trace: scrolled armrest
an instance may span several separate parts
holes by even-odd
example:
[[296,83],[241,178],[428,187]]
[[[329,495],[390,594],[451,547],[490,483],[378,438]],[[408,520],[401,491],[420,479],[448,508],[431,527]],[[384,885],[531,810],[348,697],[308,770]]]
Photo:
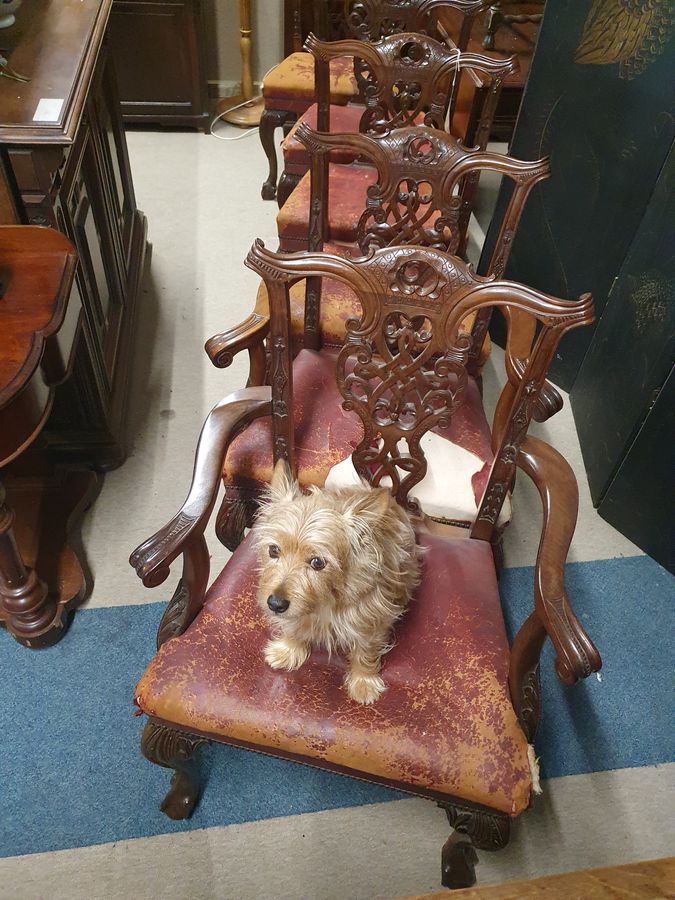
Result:
[[223,462],[228,445],[240,430],[253,419],[271,413],[271,389],[267,387],[250,387],[230,394],[213,408],[206,419],[200,435],[196,453],[192,482],[186,501],[176,515],[166,525],[136,548],[130,556],[130,562],[146,587],[155,587],[166,580],[172,563],[180,553],[201,552],[197,549],[203,542],[203,534],[215,502],[220,484]]
[[543,528],[537,556],[535,579],[535,616],[550,638],[556,650],[555,668],[559,677],[565,684],[571,684],[601,669],[601,658],[595,646],[578,621],[571,607],[564,585],[564,566],[576,523],[578,507],[578,488],[574,474],[568,463],[557,451],[541,440],[528,436],[523,443],[517,458],[517,465],[532,479],[538,490],[543,505]]
[[236,354],[245,349],[250,350],[255,344],[262,344],[269,330],[269,316],[260,314],[255,310],[243,321],[232,328],[211,337],[205,344],[205,349],[211,361],[216,367],[225,368],[231,365]]

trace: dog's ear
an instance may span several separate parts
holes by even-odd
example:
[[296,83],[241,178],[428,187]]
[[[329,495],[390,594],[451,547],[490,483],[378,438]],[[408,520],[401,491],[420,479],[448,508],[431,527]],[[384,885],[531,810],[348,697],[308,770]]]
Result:
[[380,521],[386,517],[391,501],[391,495],[388,488],[375,488],[356,493],[346,504],[343,511],[352,532],[358,537],[374,527]]
[[300,491],[297,482],[293,480],[288,464],[285,460],[281,459],[276,463],[273,473],[269,488],[269,495],[271,500],[292,499],[300,495]]

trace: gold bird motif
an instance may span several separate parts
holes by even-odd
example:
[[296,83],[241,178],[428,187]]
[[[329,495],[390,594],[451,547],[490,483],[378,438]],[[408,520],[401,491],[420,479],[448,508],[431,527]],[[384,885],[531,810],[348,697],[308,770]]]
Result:
[[593,64],[598,65],[619,64],[619,77],[628,80],[638,77],[665,49],[675,23],[675,3],[671,0],[593,0],[575,56],[575,62],[586,65]]

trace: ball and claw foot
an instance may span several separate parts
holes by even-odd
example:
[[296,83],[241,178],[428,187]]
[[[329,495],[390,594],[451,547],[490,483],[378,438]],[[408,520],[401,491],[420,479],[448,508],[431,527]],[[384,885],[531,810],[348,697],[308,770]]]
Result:
[[195,751],[208,741],[195,735],[187,734],[167,726],[148,721],[145,727],[141,740],[141,750],[146,759],[155,764],[173,770],[170,789],[160,806],[161,811],[174,820],[186,819],[192,814],[200,793],[196,767],[193,758]]
[[478,862],[478,856],[468,837],[454,831],[442,849],[442,885],[447,888],[456,889],[471,887],[476,884],[475,866]]
[[265,181],[262,186],[261,191],[261,196],[263,200],[268,201],[274,200],[276,197],[276,185],[269,181]]
[[199,797],[199,790],[195,779],[182,772],[175,772],[171,780],[171,786],[169,791],[159,807],[172,820],[181,820],[190,818]]

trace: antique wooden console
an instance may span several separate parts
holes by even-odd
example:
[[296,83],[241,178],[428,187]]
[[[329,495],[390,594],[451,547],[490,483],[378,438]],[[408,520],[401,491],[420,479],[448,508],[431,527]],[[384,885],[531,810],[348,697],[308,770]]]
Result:
[[103,470],[120,464],[125,458],[125,410],[135,309],[146,250],[146,220],[136,205],[113,67],[104,40],[112,0],[35,0],[22,6],[15,25],[3,35],[4,53],[13,69],[31,80],[25,84],[0,78],[0,222],[45,225],[61,230],[75,245],[79,259],[73,290],[75,302],[83,307],[82,325],[74,352],[71,377],[58,389],[43,434],[56,461],[84,463]]

